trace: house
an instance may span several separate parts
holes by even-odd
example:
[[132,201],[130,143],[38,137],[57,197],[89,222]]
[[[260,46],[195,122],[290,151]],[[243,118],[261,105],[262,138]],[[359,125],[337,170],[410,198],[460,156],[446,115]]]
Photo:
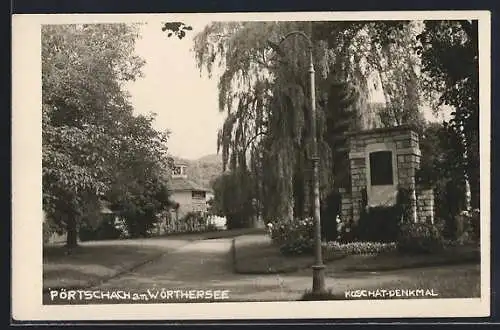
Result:
[[172,211],[174,219],[180,219],[190,212],[200,212],[204,213],[207,212],[208,206],[207,202],[213,194],[211,189],[204,187],[189,179],[186,172],[187,164],[179,161],[173,165],[172,176],[169,185],[169,190],[171,194],[170,199],[177,205]]

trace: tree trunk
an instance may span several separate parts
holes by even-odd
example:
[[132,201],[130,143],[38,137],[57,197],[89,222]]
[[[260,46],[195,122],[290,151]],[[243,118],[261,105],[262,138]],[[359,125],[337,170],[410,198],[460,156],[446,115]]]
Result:
[[480,160],[479,143],[479,139],[477,131],[472,131],[474,132],[469,132],[467,139],[469,140],[469,147],[467,150],[467,160],[468,164],[467,169],[467,174],[470,186],[471,208],[480,208]]
[[294,208],[293,197],[291,197],[289,203],[288,202],[287,213],[287,217],[290,222],[292,222],[294,219]]
[[67,218],[66,228],[67,232],[66,247],[70,249],[73,248],[77,247],[78,244],[77,239],[77,231],[76,220],[75,216],[69,216]]
[[468,171],[469,185],[470,183],[469,189],[470,187],[470,205],[473,209],[478,208],[480,208],[480,172],[479,163],[477,160],[477,163],[470,167]]
[[289,180],[288,189],[288,197],[286,203],[286,210],[288,221],[293,222],[294,218],[294,207],[295,201],[293,191],[293,178],[292,176],[287,180]]
[[312,181],[310,178],[310,171],[308,168],[304,173],[304,204],[303,208],[304,212],[304,217],[311,217],[312,215],[312,191],[311,187]]
[[471,206],[473,209],[480,208],[480,184],[478,175],[470,179],[471,187]]

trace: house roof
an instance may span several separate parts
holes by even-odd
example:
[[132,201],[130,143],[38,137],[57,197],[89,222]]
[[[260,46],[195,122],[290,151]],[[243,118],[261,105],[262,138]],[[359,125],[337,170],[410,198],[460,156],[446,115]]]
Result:
[[189,165],[189,161],[175,156],[170,156],[170,157],[173,161],[174,165],[179,166],[187,166]]
[[195,182],[185,178],[172,178],[169,184],[169,189],[172,191],[202,191],[209,192],[212,190],[210,189],[202,186],[196,183]]
[[111,203],[105,200],[100,200],[100,213],[103,214],[113,214],[115,213],[112,209]]

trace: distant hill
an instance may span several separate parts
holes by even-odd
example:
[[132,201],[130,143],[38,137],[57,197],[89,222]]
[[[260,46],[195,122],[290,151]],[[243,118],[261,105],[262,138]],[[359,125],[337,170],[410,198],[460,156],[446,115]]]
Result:
[[207,164],[216,164],[219,166],[220,164],[220,168],[222,171],[222,155],[220,154],[210,154],[201,157],[196,160],[196,162]]
[[173,157],[176,162],[182,162],[188,165],[187,166],[186,170],[188,178],[201,185],[208,188],[212,188],[212,184],[215,179],[222,174],[222,156],[217,154],[210,154],[201,157],[195,160],[189,160],[176,157]]

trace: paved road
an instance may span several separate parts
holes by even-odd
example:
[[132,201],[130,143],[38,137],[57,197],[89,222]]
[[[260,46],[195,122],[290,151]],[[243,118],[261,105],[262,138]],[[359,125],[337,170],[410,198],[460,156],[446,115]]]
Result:
[[[161,289],[170,290],[229,290],[229,301],[255,301],[298,300],[305,291],[311,288],[311,272],[306,270],[297,275],[243,275],[233,273],[231,253],[231,238],[218,239],[197,241],[184,244],[174,244],[179,242],[169,242],[168,246],[177,245],[176,249],[153,262],[121,276],[104,283],[93,289],[107,291],[121,290],[137,292],[154,292]],[[357,288],[392,288],[414,276],[414,270],[402,270],[397,271],[378,273],[360,273],[345,275],[338,275],[326,278],[326,288],[333,288],[334,292],[342,293],[346,290]],[[450,276],[458,271],[476,270],[478,266],[472,265],[463,266],[437,267],[424,269],[431,276]],[[152,240],[147,244],[164,244],[159,241]]]

